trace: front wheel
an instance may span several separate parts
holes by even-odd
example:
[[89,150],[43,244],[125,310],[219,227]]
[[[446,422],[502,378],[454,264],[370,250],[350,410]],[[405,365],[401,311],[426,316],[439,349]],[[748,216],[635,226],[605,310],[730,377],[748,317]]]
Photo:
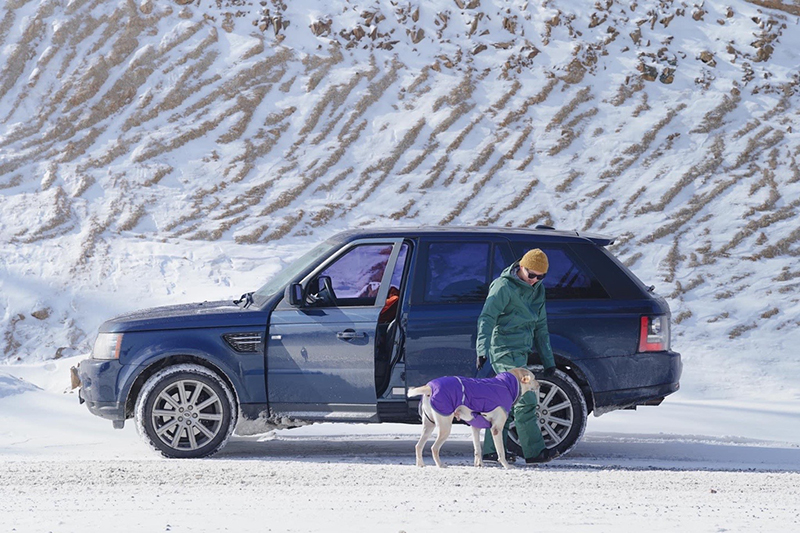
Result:
[[[539,400],[537,410],[538,423],[547,448],[555,448],[562,456],[571,451],[583,435],[588,417],[585,399],[580,389],[571,377],[561,370],[557,370],[553,376],[544,378],[537,375],[536,379],[540,382]],[[508,450],[522,457],[522,451],[514,422],[512,419],[509,429]]]
[[169,458],[198,458],[211,455],[223,447],[232,433],[236,422],[234,398],[229,387],[217,374],[202,366],[189,364],[182,364],[161,369],[147,380],[137,399],[136,408],[136,426],[141,437],[157,451]]

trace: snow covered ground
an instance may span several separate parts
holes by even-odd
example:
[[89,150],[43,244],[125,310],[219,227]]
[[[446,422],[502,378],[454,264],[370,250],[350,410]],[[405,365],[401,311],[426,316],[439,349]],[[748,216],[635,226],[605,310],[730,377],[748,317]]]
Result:
[[106,532],[111,522],[124,531],[476,531],[497,526],[531,528],[547,531],[680,531],[794,531],[800,524],[800,410],[796,404],[763,404],[683,399],[680,391],[660,406],[591,417],[584,440],[569,455],[541,467],[517,466],[508,472],[494,466],[472,468],[472,444],[466,427],[457,427],[441,453],[448,468],[437,470],[426,452],[427,469],[414,466],[413,450],[420,426],[395,424],[377,425],[321,424],[245,437],[235,436],[217,456],[203,460],[166,460],[148,450],[130,423],[122,430],[114,430],[109,422],[90,415],[68,389],[68,368],[78,360],[66,360],[3,368],[0,377],[0,531]]

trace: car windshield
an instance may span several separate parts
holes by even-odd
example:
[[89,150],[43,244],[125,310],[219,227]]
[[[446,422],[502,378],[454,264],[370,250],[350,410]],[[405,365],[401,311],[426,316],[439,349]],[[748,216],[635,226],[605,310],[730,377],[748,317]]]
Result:
[[318,259],[327,254],[341,244],[338,240],[329,240],[321,243],[287,266],[280,271],[264,285],[253,294],[253,299],[255,304],[260,307],[272,296],[279,291],[283,291],[287,283],[305,270]]

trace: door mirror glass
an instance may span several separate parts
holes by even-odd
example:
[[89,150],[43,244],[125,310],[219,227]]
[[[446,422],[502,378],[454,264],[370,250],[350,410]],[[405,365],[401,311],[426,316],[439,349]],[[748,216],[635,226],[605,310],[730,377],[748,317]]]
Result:
[[296,307],[303,307],[303,292],[302,285],[298,283],[293,283],[288,286],[286,290],[287,294],[286,295],[289,302],[291,306]]

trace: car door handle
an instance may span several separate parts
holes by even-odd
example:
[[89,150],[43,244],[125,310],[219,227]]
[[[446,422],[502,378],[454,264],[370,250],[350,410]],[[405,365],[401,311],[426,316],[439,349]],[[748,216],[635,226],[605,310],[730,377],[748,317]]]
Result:
[[337,333],[337,338],[343,340],[353,340],[359,338],[364,338],[367,336],[366,332],[358,333],[352,329],[348,329]]

